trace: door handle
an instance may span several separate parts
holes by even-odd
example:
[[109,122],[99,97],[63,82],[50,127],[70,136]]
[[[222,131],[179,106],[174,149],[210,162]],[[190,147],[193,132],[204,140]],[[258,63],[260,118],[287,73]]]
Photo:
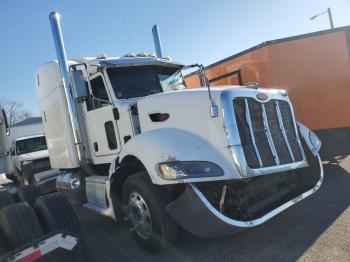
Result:
[[96,142],[93,143],[94,151],[97,152],[98,152],[98,143]]

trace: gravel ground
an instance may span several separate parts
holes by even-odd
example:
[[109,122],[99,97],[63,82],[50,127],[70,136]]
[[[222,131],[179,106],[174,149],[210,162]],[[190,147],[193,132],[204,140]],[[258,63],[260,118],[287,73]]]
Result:
[[94,213],[81,207],[77,207],[78,215],[82,225],[86,242],[86,247],[90,261],[236,261],[350,261],[350,157],[324,165],[325,177],[324,183],[319,191],[315,194],[262,225],[229,237],[220,239],[201,239],[184,232],[182,233],[176,246],[157,255],[151,255],[140,249],[134,241],[125,225],[115,223],[110,219]]

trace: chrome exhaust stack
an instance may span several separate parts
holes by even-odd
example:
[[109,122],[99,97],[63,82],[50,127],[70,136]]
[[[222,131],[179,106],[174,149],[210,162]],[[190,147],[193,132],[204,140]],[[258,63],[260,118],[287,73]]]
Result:
[[161,43],[159,32],[158,25],[154,25],[152,28],[152,32],[153,36],[155,50],[156,52],[156,56],[159,58],[163,58],[162,48]]
[[55,46],[60,73],[62,80],[65,93],[66,100],[67,102],[70,121],[71,123],[74,140],[78,156],[79,162],[82,162],[84,159],[82,142],[81,135],[80,127],[79,125],[77,111],[74,99],[71,94],[72,88],[70,78],[69,68],[65,50],[63,38],[61,29],[60,20],[60,15],[56,12],[52,12],[49,16],[50,23]]

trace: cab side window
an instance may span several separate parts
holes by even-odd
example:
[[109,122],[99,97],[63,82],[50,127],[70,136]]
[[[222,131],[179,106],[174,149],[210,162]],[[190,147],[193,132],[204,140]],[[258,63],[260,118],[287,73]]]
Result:
[[96,109],[110,104],[109,101],[108,95],[104,83],[102,76],[98,76],[91,80],[90,81],[91,89],[93,97],[93,105],[94,109]]

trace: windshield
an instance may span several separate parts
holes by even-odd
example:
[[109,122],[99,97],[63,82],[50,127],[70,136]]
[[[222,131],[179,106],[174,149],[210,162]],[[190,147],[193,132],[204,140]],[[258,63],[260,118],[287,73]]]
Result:
[[37,137],[25,139],[17,141],[16,140],[16,145],[17,155],[19,155],[34,152],[44,150],[48,149],[47,148],[47,146],[45,136],[40,136],[42,137]]
[[107,72],[114,91],[117,98],[121,99],[137,97],[141,97],[154,94],[182,89],[186,88],[181,72],[179,68],[175,68],[160,66],[132,66],[128,67],[122,67],[108,68]]

